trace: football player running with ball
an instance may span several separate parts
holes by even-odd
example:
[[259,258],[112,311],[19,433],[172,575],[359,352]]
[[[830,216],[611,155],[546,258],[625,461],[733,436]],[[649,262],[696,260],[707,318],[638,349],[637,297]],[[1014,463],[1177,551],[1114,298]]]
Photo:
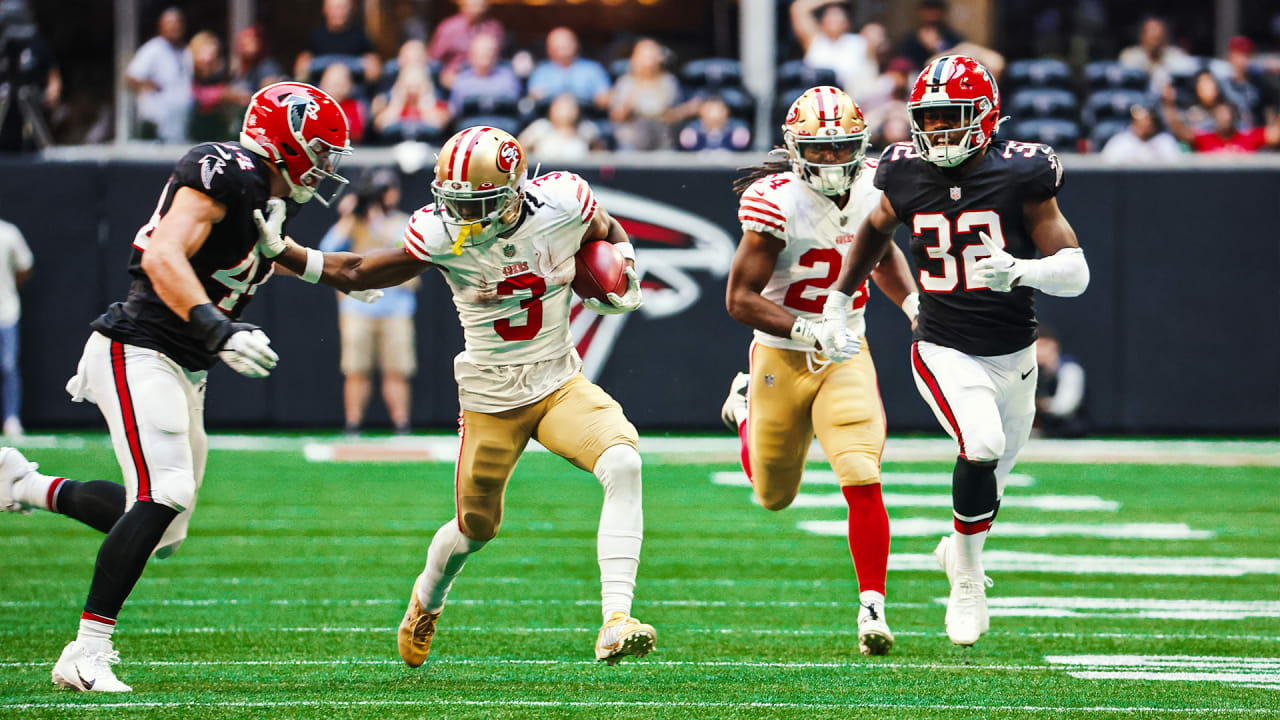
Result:
[[[300,204],[314,197],[327,205],[347,181],[335,173],[339,160],[350,153],[346,118],[333,98],[310,85],[280,82],[260,90],[250,101],[239,142],[205,143],[191,148],[177,164],[148,223],[136,233],[128,268],[132,282],[126,301],[113,304],[94,322],[76,374],[66,386],[75,401],[95,402],[107,422],[125,485],[104,481],[79,482],[41,473],[14,448],[0,449],[0,509],[25,513],[37,508],[70,516],[106,534],[99,551],[76,639],[66,645],[52,671],[53,684],[76,691],[125,692],[132,689],[115,676],[112,666],[120,661],[112,640],[118,614],[153,553],[162,558],[172,555],[184,540],[204,474],[207,446],[203,417],[207,370],[219,360],[246,377],[266,378],[279,360],[262,329],[238,320],[258,288],[272,275],[273,264],[260,253],[255,214],[285,196]],[[303,279],[316,283],[320,266],[318,251],[315,260],[296,269]],[[323,181],[334,184],[328,198],[320,195]],[[380,292],[357,295],[371,302]]]
[[[738,208],[743,234],[730,271],[726,303],[732,317],[756,329],[750,352],[750,373],[736,375],[721,415],[727,425],[738,432],[742,441],[742,463],[764,508],[776,511],[787,507],[796,497],[809,448],[816,433],[848,503],[848,541],[860,588],[859,647],[864,655],[886,655],[895,640],[885,620],[886,571],[890,540],[889,522],[880,490],[880,461],[885,439],[885,422],[872,357],[863,339],[868,288],[863,281],[854,293],[846,320],[848,339],[842,351],[855,355],[851,361],[836,366],[826,356],[831,347],[816,340],[824,302],[851,242],[853,231],[880,201],[881,193],[871,182],[877,162],[865,158],[868,131],[862,114],[853,99],[837,88],[822,86],[808,89],[790,107],[783,128],[787,159],[767,164],[748,177]],[[893,245],[871,274],[879,287],[913,320],[918,299],[905,256]]]
[[[626,259],[627,291],[608,303],[587,297],[583,304],[600,314],[629,313],[642,304],[632,245],[620,224],[598,205],[587,183],[573,173],[553,172],[528,180],[525,152],[510,134],[491,127],[467,127],[448,140],[439,152],[432,189],[435,202],[413,213],[401,248],[378,250],[365,255],[326,254],[323,276],[343,288],[385,287],[403,282],[431,267],[439,268],[450,287],[464,332],[465,348],[453,362],[459,390],[461,447],[456,469],[456,515],[436,531],[429,548],[425,568],[416,580],[398,635],[398,652],[414,668],[425,663],[449,589],[469,557],[495,537],[501,524],[505,488],[530,438],[582,469],[594,474],[605,489],[597,541],[604,623],[595,646],[596,659],[613,664],[626,655],[643,656],[655,648],[655,628],[630,617],[642,538],[641,467],[637,434],[617,402],[581,374],[581,362],[570,336],[570,303],[576,253],[587,240],[611,241]],[[263,240],[279,247],[269,252],[301,262],[301,248],[280,245],[268,220]]]
[[839,349],[855,347],[846,326],[854,294],[892,243],[892,233],[901,224],[908,226],[922,294],[911,359],[916,386],[944,429],[958,442],[959,452],[953,474],[954,532],[940,541],[935,553],[952,586],[944,625],[955,645],[972,646],[989,627],[981,549],[999,506],[1004,483],[1030,433],[1035,411],[1036,363],[1034,348],[1037,330],[1032,287],[1056,296],[1073,297],[1086,290],[1090,273],[1074,233],[1055,200],[1062,183],[1062,168],[1052,148],[1036,143],[991,140],[1001,120],[998,88],[988,71],[970,57],[954,55],[935,59],[916,79],[908,102],[912,142],[892,144],[883,152],[874,181],[884,194],[859,229],[825,309],[818,339],[823,345],[837,348],[836,361],[849,356]]

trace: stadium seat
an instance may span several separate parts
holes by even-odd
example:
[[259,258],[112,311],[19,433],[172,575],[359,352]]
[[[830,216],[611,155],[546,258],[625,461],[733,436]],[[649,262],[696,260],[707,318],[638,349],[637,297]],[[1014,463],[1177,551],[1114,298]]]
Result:
[[1090,62],[1085,66],[1084,73],[1089,89],[1093,91],[1110,88],[1126,89],[1144,91],[1150,87],[1150,75],[1140,70],[1122,65],[1118,61],[1108,60]]
[[1015,88],[1036,87],[1045,87],[1070,88],[1072,77],[1069,66],[1060,60],[1042,58],[1013,61],[1007,68],[1002,80]]
[[472,95],[463,98],[459,107],[458,115],[517,115],[519,112],[516,98],[481,95]]
[[1113,119],[1127,119],[1129,115],[1129,109],[1136,104],[1148,104],[1148,95],[1142,91],[1121,89],[1104,89],[1092,93],[1086,101],[1083,114],[1083,119],[1088,126],[1096,126],[1101,120]]
[[687,62],[679,73],[680,81],[687,87],[696,89],[707,88],[733,88],[740,87],[742,83],[742,72],[739,60],[727,58],[705,58]]
[[606,67],[612,81],[616,82],[621,76],[626,74],[629,66],[629,58],[621,58],[609,62]]
[[1081,134],[1079,124],[1073,121],[1055,118],[1034,118],[1016,123],[1010,130],[1009,139],[1027,142],[1038,142],[1054,146],[1055,150],[1066,152],[1074,152]]
[[1076,119],[1079,110],[1077,101],[1073,93],[1059,88],[1031,87],[1016,91],[1010,100],[1009,111],[1013,117],[1020,120],[1035,117],[1047,117],[1067,119]]
[[1099,152],[1112,137],[1128,128],[1129,122],[1124,120],[1116,119],[1112,119],[1102,121],[1095,125],[1090,132],[1089,139],[1091,145],[1094,152]]
[[438,130],[419,123],[408,122],[389,125],[377,134],[377,144],[386,145],[393,145],[403,141],[415,141],[435,145],[441,145],[447,137],[443,129]]
[[750,94],[740,88],[734,87],[721,87],[707,90],[699,93],[700,96],[709,95],[718,95],[728,107],[732,117],[741,119],[750,122],[754,120],[755,100]]
[[784,63],[779,67],[775,85],[780,88],[799,88],[792,92],[781,94],[786,96],[788,105],[805,90],[811,87],[821,85],[837,85],[837,78],[834,71],[824,68],[816,68],[806,65],[803,60],[793,60]]
[[[683,152],[700,152],[702,151],[688,146],[687,140],[692,143],[691,137],[686,135],[686,131],[695,132],[699,122],[697,118],[690,118],[678,127],[675,134],[676,139],[675,148]],[[751,133],[749,125],[741,120],[732,117],[728,124],[728,133],[741,133],[747,138],[746,145],[749,149]]]
[[514,113],[509,115],[488,114],[470,115],[463,115],[457,118],[455,124],[455,130],[480,125],[495,127],[516,136],[524,127],[520,119]]
[[604,121],[597,121],[594,123],[598,131],[600,138],[604,145],[606,150],[611,151],[617,151],[617,142],[615,132],[615,127],[613,123],[606,120]]

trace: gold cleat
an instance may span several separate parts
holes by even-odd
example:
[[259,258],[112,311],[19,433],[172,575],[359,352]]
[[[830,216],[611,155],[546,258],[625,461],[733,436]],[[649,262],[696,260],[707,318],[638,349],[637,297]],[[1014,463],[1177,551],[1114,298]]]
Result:
[[442,612],[428,613],[424,611],[418,599],[419,577],[415,582],[407,610],[398,630],[398,652],[409,667],[420,667],[427,659],[436,627],[436,623]]
[[614,612],[601,629],[595,647],[596,660],[606,662],[611,666],[616,664],[624,657],[629,655],[640,658],[654,650],[656,642],[656,630],[650,625],[642,623],[623,612]]

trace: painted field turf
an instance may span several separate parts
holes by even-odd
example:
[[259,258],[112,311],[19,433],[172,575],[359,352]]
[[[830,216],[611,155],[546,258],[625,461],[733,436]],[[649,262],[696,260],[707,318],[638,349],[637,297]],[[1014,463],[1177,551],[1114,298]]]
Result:
[[[890,571],[888,617],[898,643],[888,658],[862,658],[856,650],[856,587],[844,537],[818,534],[797,525],[843,519],[839,507],[808,507],[770,514],[752,503],[747,487],[712,483],[712,473],[739,470],[731,465],[648,465],[645,472],[646,537],[634,615],[658,628],[658,650],[644,660],[609,668],[590,661],[599,615],[595,537],[600,491],[593,477],[545,454],[525,456],[510,487],[502,532],[459,576],[426,667],[411,671],[397,660],[394,632],[433,531],[454,512],[451,464],[308,463],[299,452],[212,452],[191,535],[177,557],[151,563],[120,619],[118,673],[136,692],[115,696],[58,692],[49,683],[50,666],[75,630],[101,536],[69,519],[43,513],[0,516],[0,718],[389,718],[625,717],[630,718],[1151,718],[1280,716],[1280,519],[1276,468],[1024,464],[1018,470],[1030,477],[1008,496],[1092,496],[1119,504],[1110,510],[1002,509],[988,550],[1076,557],[1056,567],[1004,572],[991,566],[992,631],[972,650],[953,647],[941,631],[947,583],[937,567]],[[26,451],[42,468],[78,479],[119,478],[107,451],[94,449]],[[1128,573],[1123,558],[1264,559],[1234,575]],[[1173,538],[1090,536],[1089,525],[1185,523]],[[923,502],[889,509],[893,521],[945,520],[949,511]],[[937,536],[894,538],[893,556],[927,556]],[[950,492],[934,483],[903,481],[888,492],[927,495]],[[886,472],[947,473],[944,463],[893,463]],[[1113,571],[1091,574],[1078,556],[1110,556]],[[1019,537],[1000,536],[1001,521],[1037,528]],[[824,495],[834,488],[818,484],[805,491]]]

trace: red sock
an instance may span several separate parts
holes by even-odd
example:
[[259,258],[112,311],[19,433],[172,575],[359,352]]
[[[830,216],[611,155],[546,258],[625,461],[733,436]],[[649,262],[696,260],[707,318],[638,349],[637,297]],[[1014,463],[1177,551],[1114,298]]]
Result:
[[742,466],[750,481],[752,475],[749,454],[748,431],[748,418],[743,418],[738,425],[738,429],[741,445],[740,457]]
[[848,541],[858,580],[860,592],[874,591],[885,595],[887,566],[890,542],[890,531],[888,518],[882,497],[880,483],[867,485],[842,487],[842,492],[849,506],[848,521]]

